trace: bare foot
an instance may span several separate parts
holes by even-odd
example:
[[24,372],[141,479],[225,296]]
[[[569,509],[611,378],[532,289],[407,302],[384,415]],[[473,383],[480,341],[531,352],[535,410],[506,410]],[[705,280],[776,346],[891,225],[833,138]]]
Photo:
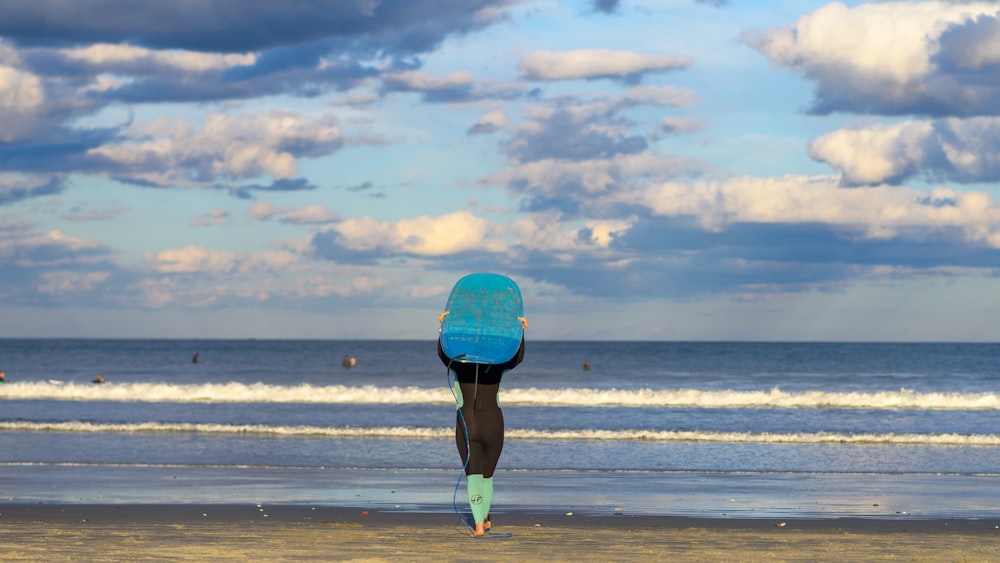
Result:
[[492,525],[491,517],[488,515],[486,519],[484,524],[485,526],[485,530],[489,531],[491,529]]
[[474,534],[474,537],[483,537],[485,534],[485,528],[484,523],[480,522],[477,522]]

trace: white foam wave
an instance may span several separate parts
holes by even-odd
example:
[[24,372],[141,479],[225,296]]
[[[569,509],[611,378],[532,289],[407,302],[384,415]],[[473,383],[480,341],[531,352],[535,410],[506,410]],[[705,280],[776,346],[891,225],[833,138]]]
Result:
[[[834,432],[790,433],[715,432],[693,431],[658,431],[634,429],[614,430],[543,430],[514,428],[505,430],[506,439],[543,440],[557,440],[679,442],[824,444],[868,444],[1000,446],[1000,434],[956,434],[838,433]],[[292,425],[288,426],[142,422],[137,423],[45,422],[7,421],[0,423],[0,431],[88,433],[196,433],[242,435],[307,436],[338,438],[430,439],[453,439],[454,427],[331,427]]]
[[[512,388],[503,390],[502,402],[506,405],[614,407],[779,408],[935,409],[948,410],[1000,410],[1000,394],[991,392],[970,393],[954,392],[918,392],[906,389],[891,391],[857,392],[823,391],[787,392],[777,388],[756,391],[677,389],[656,390],[648,389],[627,390],[580,388],[545,389],[533,388]],[[451,392],[445,388],[354,386],[335,385],[323,386],[305,384],[290,386],[235,383],[180,384],[158,383],[112,383],[101,385],[66,384],[50,382],[18,382],[0,386],[0,399],[91,401],[160,402],[328,403],[333,404],[397,404],[452,403]]]

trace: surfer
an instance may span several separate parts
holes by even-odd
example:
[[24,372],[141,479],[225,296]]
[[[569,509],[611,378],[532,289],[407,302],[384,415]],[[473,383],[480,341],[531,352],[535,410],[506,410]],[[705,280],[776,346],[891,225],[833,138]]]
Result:
[[196,352],[193,357],[192,359],[192,363],[195,364],[197,364],[199,360],[199,353]]
[[102,374],[98,374],[97,378],[91,381],[93,382],[91,383],[97,384],[101,384],[105,383],[105,381]]
[[522,362],[524,353],[524,337],[515,356],[506,362],[498,364],[463,363],[447,356],[442,348],[440,338],[438,344],[438,354],[441,360],[455,376],[455,391],[459,412],[456,416],[456,444],[462,460],[468,460],[465,468],[468,498],[476,524],[474,535],[483,536],[491,524],[489,514],[493,493],[493,477],[502,449],[504,438],[504,421],[498,397],[502,375]]
[[349,369],[355,365],[356,365],[356,358],[352,357],[346,354],[342,362],[343,369]]
[[1,371],[0,372],[0,383],[7,383],[7,381],[5,378],[5,372]]

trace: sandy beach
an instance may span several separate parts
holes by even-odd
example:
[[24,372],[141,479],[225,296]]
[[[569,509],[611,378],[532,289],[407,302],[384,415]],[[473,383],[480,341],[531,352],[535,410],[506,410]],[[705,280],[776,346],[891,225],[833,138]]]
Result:
[[602,516],[550,513],[497,513],[495,532],[511,534],[512,538],[471,539],[454,514],[388,511],[343,507],[191,504],[173,505],[0,504],[0,559],[7,561],[245,561],[249,560],[452,561],[599,561],[625,560],[718,561],[1000,561],[999,523],[986,520],[899,520],[853,519],[787,520],[761,519],[709,519],[662,516]]

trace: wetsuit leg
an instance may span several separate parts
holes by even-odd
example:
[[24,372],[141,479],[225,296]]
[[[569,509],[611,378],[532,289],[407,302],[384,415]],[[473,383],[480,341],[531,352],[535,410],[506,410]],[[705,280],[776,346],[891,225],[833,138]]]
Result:
[[[457,419],[456,444],[463,463],[467,458],[466,475],[481,474],[486,478],[492,478],[501,454],[504,440],[504,422],[502,412],[497,403],[497,394],[499,390],[499,384],[484,384],[460,383],[463,400],[460,417],[464,417],[465,428],[462,427],[462,418]],[[468,432],[469,450],[466,449],[466,428]]]

